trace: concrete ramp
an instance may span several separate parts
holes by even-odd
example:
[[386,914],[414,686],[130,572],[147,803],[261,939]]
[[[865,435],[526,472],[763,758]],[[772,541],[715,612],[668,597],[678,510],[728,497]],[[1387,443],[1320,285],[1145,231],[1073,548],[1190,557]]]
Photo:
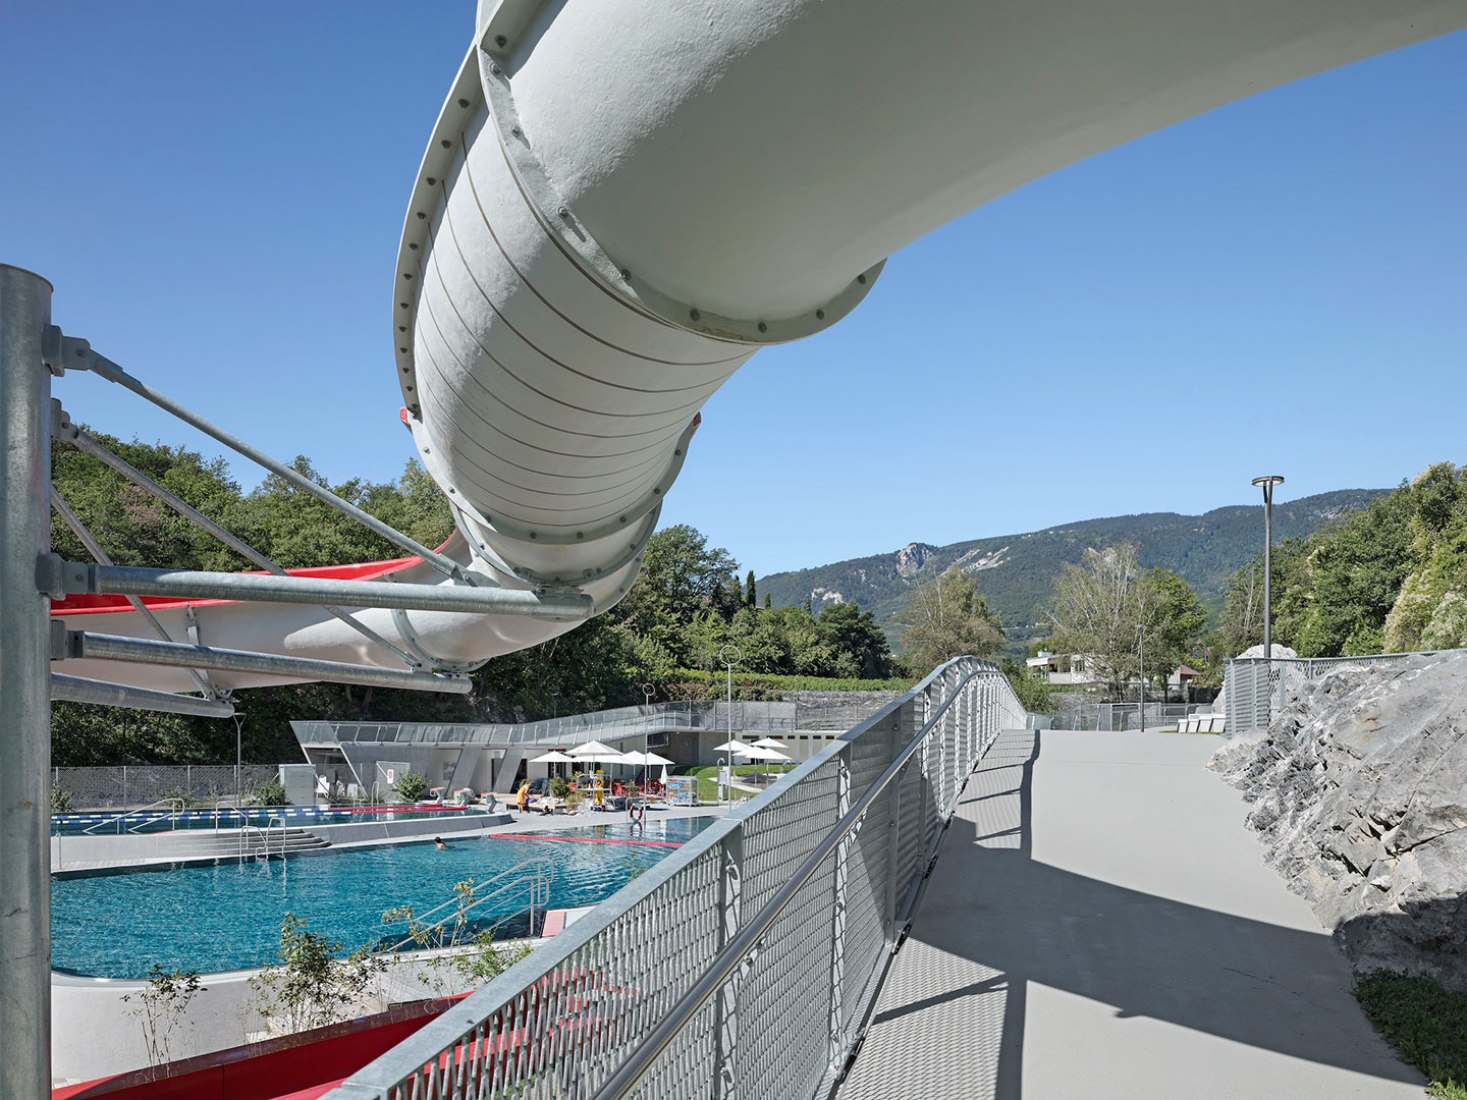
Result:
[[1424,1082],[1378,1038],[1353,1000],[1348,964],[1309,910],[1262,861],[1262,847],[1244,827],[1241,797],[1204,767],[1219,740],[1212,736],[1019,730],[1004,734],[968,783],[906,943],[895,959],[873,1013],[869,1034],[838,1096],[842,1100],[911,1096],[932,1100],[1043,1098],[1361,1098],[1422,1097]]

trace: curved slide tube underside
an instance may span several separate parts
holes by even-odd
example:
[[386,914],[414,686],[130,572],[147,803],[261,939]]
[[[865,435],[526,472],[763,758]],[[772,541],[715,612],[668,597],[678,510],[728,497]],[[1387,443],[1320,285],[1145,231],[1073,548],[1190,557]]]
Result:
[[[1261,0],[1013,4],[943,0],[908,8],[870,1],[762,0],[720,5],[647,0],[481,0],[477,30],[433,133],[412,193],[394,279],[393,334],[404,415],[425,464],[454,507],[459,534],[444,550],[487,583],[513,588],[579,588],[604,611],[630,588],[663,500],[687,455],[701,405],[761,345],[801,338],[837,321],[872,288],[889,253],[978,205],[1078,160],[1243,96],[1467,26],[1467,0]],[[210,644],[400,668],[399,659],[317,608],[197,602],[157,610],[172,638]],[[576,624],[500,615],[363,610],[359,618],[387,639],[442,667],[462,667],[547,640]],[[194,687],[185,670],[66,660],[57,670],[179,692]],[[90,612],[71,604],[68,627],[153,637],[132,611]],[[423,562],[383,563],[374,579],[439,580]],[[214,674],[223,688],[280,682],[251,673]]]

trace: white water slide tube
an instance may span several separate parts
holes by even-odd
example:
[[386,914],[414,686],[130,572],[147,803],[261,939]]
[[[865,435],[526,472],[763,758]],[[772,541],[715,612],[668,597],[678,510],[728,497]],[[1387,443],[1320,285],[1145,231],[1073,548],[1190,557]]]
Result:
[[[1083,5],[1061,0],[934,0],[906,5],[866,0],[505,0],[481,4],[476,32],[433,133],[412,193],[394,279],[393,338],[404,413],[424,462],[455,508],[460,535],[444,549],[490,585],[581,589],[604,611],[626,592],[692,438],[701,404],[761,345],[798,339],[834,323],[870,292],[887,254],[978,205],[1094,153],[1269,87],[1467,26],[1467,0],[1114,0]],[[175,640],[398,667],[398,659],[315,607],[226,603],[161,606],[156,613]],[[460,667],[548,640],[576,623],[508,615],[365,610],[358,617],[381,635],[443,667]],[[178,692],[196,685],[181,669],[71,659],[59,671]],[[69,627],[153,637],[136,613],[76,614]],[[389,563],[374,579],[432,581],[440,576],[421,563]],[[252,672],[212,673],[219,688],[281,682]]]

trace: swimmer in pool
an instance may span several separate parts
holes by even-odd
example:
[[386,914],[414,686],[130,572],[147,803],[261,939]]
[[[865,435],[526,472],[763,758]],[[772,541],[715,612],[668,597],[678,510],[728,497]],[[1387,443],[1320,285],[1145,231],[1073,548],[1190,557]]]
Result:
[[435,837],[434,842],[436,849],[441,851],[446,850],[448,847],[441,837]]

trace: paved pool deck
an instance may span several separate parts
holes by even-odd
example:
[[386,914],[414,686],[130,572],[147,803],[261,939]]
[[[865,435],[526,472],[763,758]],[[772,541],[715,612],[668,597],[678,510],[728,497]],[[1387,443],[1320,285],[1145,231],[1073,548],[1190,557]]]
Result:
[[1204,766],[1220,739],[1196,735],[1017,730],[1003,735],[966,786],[906,942],[894,959],[873,1012],[868,1036],[838,1094],[839,1100],[961,1100],[1070,1098],[1144,1100],[1416,1098],[1424,1096],[1424,1081],[1375,1034],[1351,994],[1350,967],[1305,903],[1263,861],[1263,847],[1244,827],[1242,797]]

